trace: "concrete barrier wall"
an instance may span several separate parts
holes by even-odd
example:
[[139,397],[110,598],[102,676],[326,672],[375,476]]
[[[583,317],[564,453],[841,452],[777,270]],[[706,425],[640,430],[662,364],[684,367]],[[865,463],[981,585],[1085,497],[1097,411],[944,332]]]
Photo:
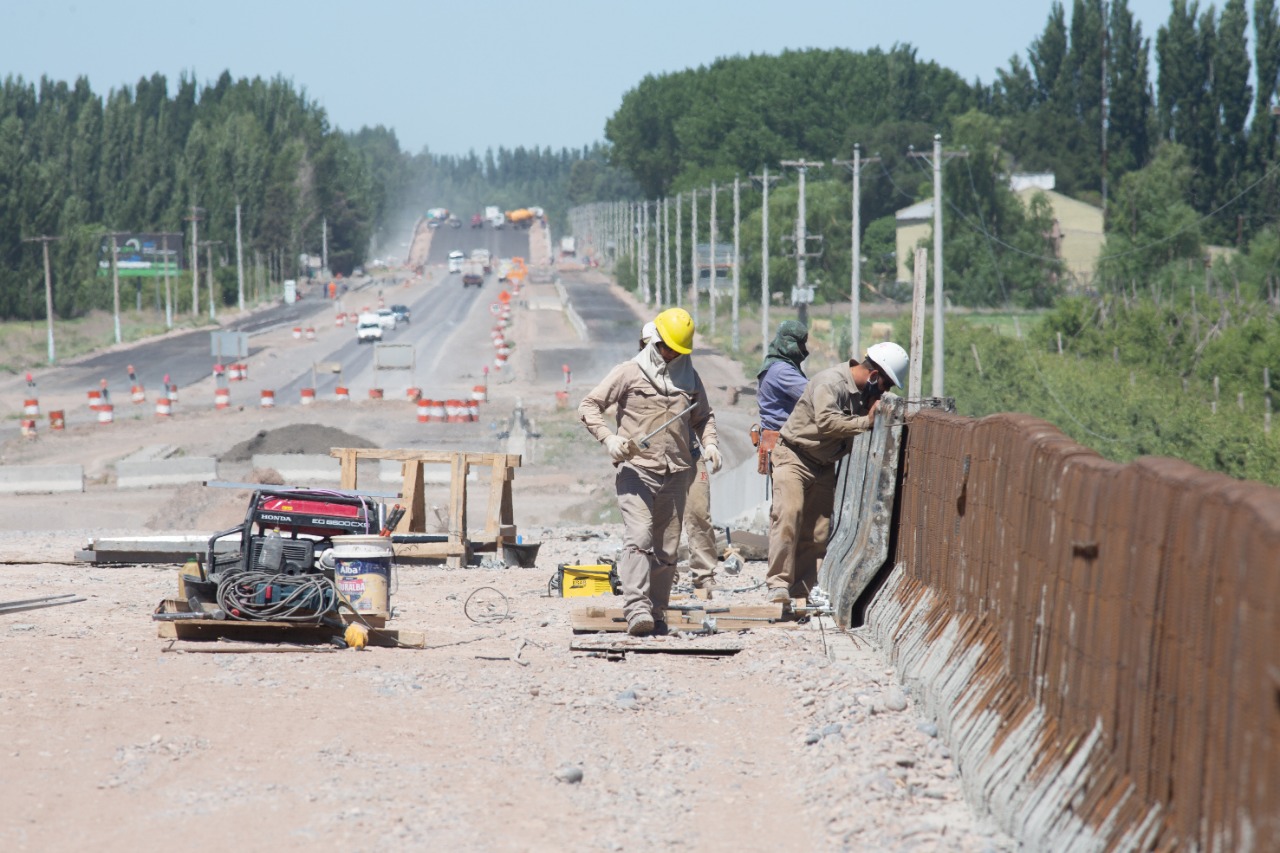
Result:
[[0,494],[28,494],[84,491],[84,478],[83,467],[79,465],[34,465],[30,466],[0,466]]
[[976,420],[925,411],[908,420],[890,570],[867,612],[867,625],[889,651],[906,685],[936,721],[959,762],[969,798],[1031,849],[1280,850],[1280,490],[1205,472],[1173,459],[1144,459],[1125,466],[1106,461],[1042,421],[1016,414]]
[[217,459],[210,457],[184,457],[180,458],[146,461],[121,461],[116,464],[117,488],[143,488],[183,484],[217,479]]

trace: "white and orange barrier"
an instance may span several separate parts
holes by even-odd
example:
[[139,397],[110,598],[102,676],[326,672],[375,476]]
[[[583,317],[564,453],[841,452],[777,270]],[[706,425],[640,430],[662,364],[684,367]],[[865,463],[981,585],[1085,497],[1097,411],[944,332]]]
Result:
[[382,400],[384,397],[383,389],[379,388],[371,388],[368,392],[369,399],[374,400]]
[[273,408],[275,405],[275,395],[274,390],[264,389],[260,391],[260,408]]
[[214,395],[215,409],[227,409],[230,405],[230,392],[228,388],[217,388]]
[[350,396],[349,389],[342,386],[337,386],[335,390],[335,399],[340,402],[350,401]]
[[171,400],[167,397],[161,397],[157,399],[155,407],[155,415],[162,418],[171,416],[172,410]]
[[101,425],[106,424],[110,424],[114,422],[114,409],[113,405],[107,403],[99,406],[97,422]]
[[28,417],[37,417],[39,414],[39,404],[37,398],[29,398],[24,400],[23,410],[23,414]]
[[140,384],[135,384],[131,386],[131,402],[135,404],[140,404],[145,403],[146,399],[145,388]]
[[305,406],[314,404],[316,401],[316,392],[314,388],[302,388],[300,394],[300,403]]
[[428,423],[431,419],[431,414],[432,400],[420,399],[416,403],[417,419],[418,423]]

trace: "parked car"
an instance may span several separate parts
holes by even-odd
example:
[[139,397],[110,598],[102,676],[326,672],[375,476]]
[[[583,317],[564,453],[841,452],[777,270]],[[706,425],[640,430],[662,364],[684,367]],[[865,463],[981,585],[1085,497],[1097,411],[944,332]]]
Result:
[[397,325],[397,317],[391,308],[382,308],[377,311],[377,316],[381,325],[385,329],[389,329],[394,330]]
[[378,315],[370,313],[360,314],[356,331],[358,343],[382,342],[383,338],[383,326]]
[[398,323],[403,323],[407,325],[410,323],[410,310],[408,306],[400,304],[390,306],[390,309],[395,316]]

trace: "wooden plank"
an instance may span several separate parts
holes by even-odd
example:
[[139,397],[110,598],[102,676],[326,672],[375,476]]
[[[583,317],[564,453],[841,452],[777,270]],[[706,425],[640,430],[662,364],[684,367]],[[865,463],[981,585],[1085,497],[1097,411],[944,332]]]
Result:
[[466,554],[466,546],[461,543],[447,542],[437,543],[393,543],[393,552],[396,557],[413,558],[441,558]]
[[[666,620],[670,631],[699,631],[704,618],[715,619],[718,632],[763,628],[794,627],[800,624],[786,618],[782,604],[746,605],[735,605],[725,610],[708,601],[706,610],[701,609],[688,612],[680,610],[666,610]],[[622,608],[598,605],[572,609],[570,616],[571,627],[575,633],[592,632],[625,632],[626,628]]]
[[430,464],[451,464],[455,456],[464,456],[469,464],[480,465],[490,465],[496,460],[501,460],[505,466],[514,468],[521,467],[522,455],[464,451],[414,450],[410,449],[342,448],[331,448],[330,455],[336,458],[343,458],[344,453],[355,453],[360,459],[381,460],[416,460]]
[[405,502],[406,513],[398,524],[395,533],[425,532],[425,500],[422,462],[415,460],[408,460],[403,463],[402,471],[404,478],[402,490]]
[[495,459],[491,465],[490,474],[489,497],[485,521],[485,533],[487,537],[501,538],[498,529],[501,522],[500,516],[502,508],[503,487],[506,482],[505,476],[508,469],[504,462]]
[[453,457],[451,469],[449,522],[449,542],[460,543],[462,548],[460,553],[451,555],[446,558],[446,565],[452,568],[463,568],[468,561],[467,530],[467,476],[469,472],[469,463],[461,452]]
[[[190,621],[156,623],[160,639],[201,640],[214,640],[222,638],[253,642],[319,644],[329,643],[336,636],[341,636],[341,631],[326,626],[296,625],[287,623],[194,620]],[[425,648],[425,633],[420,631],[384,628],[376,628],[369,632],[368,645],[387,647],[408,646],[414,648]]]
[[741,643],[728,642],[722,639],[702,638],[696,639],[674,638],[658,638],[641,640],[636,638],[610,638],[606,639],[587,638],[571,640],[570,650],[591,653],[619,654],[632,653],[655,653],[709,656],[721,656],[737,654],[745,647]]
[[336,449],[330,454],[339,457],[341,473],[340,480],[341,488],[353,490],[357,488],[358,476],[358,464],[357,451],[344,449]]

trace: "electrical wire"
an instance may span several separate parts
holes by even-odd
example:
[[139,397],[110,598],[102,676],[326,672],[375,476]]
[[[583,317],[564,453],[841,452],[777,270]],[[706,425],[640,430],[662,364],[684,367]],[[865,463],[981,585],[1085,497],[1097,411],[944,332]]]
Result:
[[[263,572],[241,572],[224,579],[217,588],[216,599],[219,606],[231,619],[249,621],[272,621],[321,623],[325,615],[336,611],[339,596],[333,584],[322,575],[287,575]],[[280,597],[271,601],[256,601],[258,595],[265,597],[270,590],[278,591]]]

